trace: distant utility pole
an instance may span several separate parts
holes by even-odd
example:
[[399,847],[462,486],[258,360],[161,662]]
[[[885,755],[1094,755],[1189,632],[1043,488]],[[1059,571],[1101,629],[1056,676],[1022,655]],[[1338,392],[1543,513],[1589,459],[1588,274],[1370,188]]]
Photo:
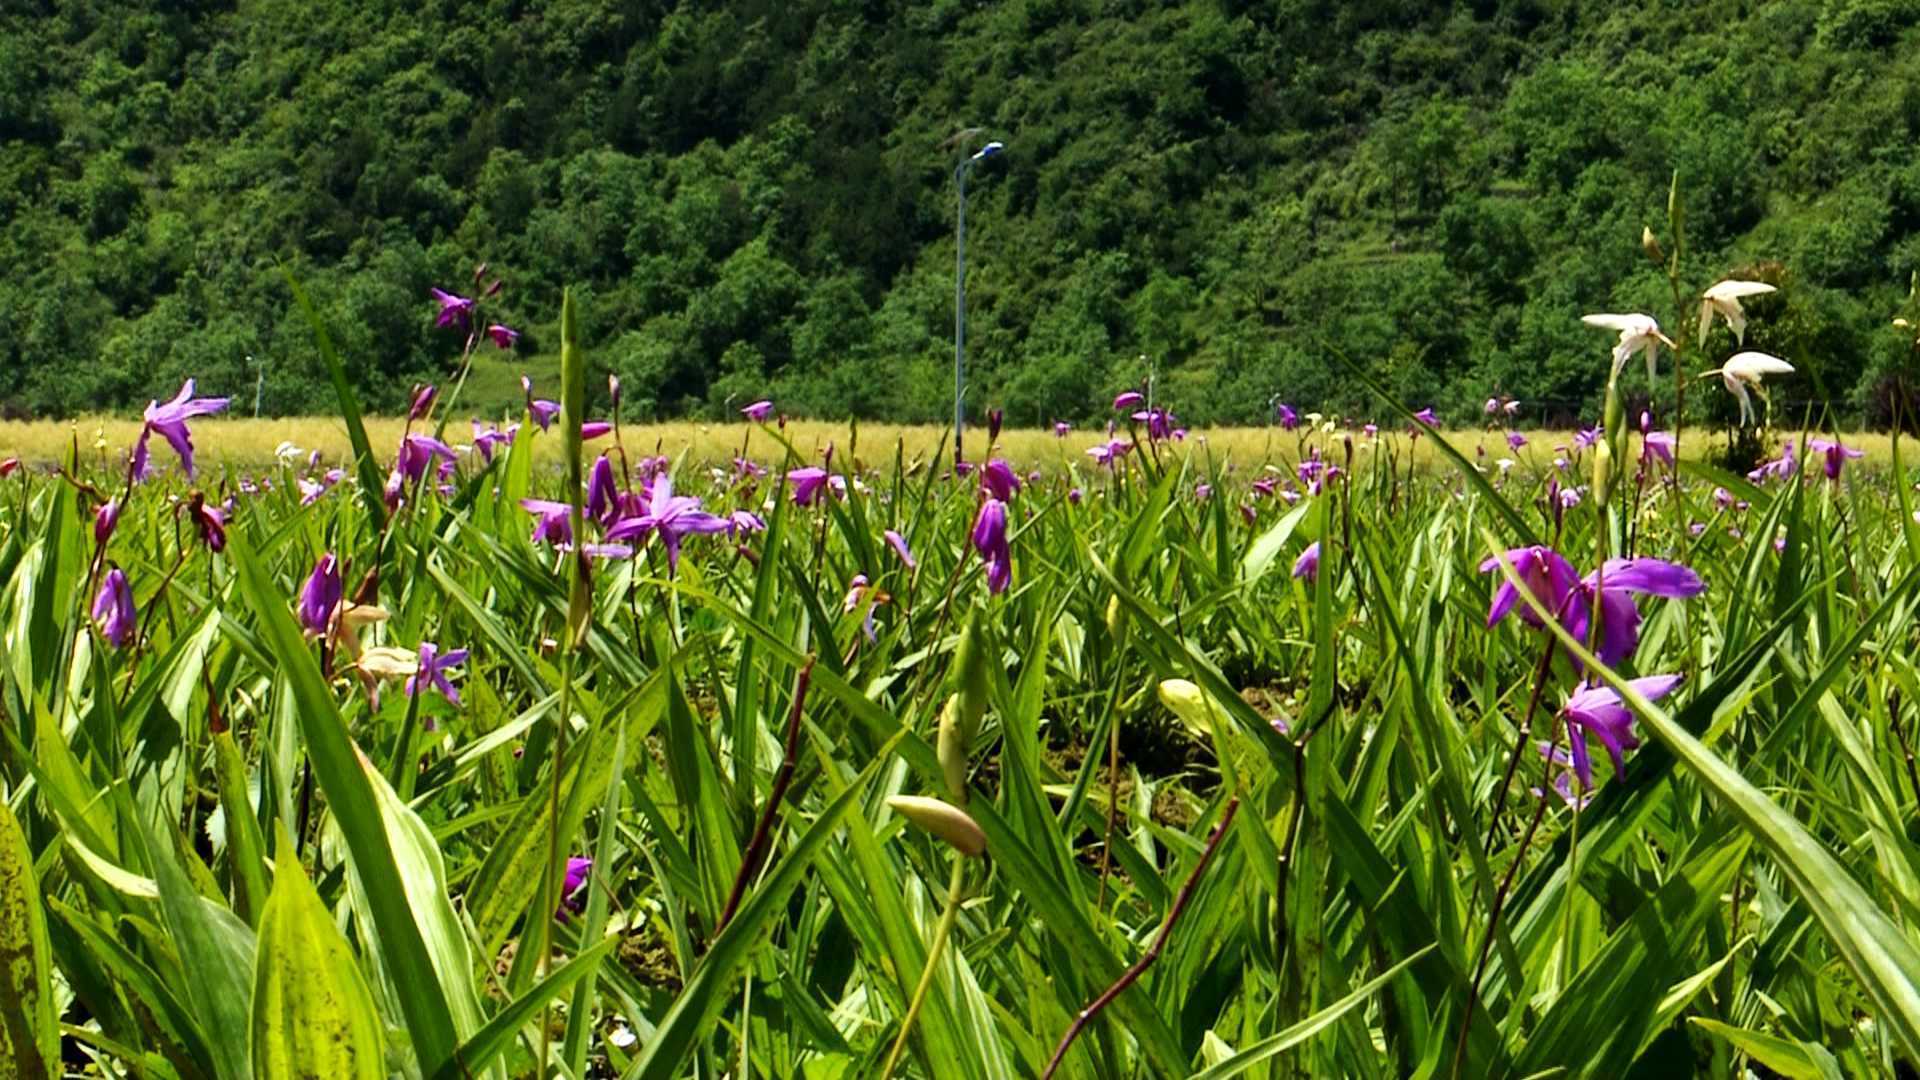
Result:
[[256,419],[260,416],[262,402],[264,379],[264,365],[256,362],[250,353],[246,358],[248,364],[256,369],[256,390],[253,411],[253,415]]
[[961,441],[964,419],[965,257],[965,189],[966,179],[976,164],[1001,152],[1004,148],[1001,141],[991,141],[958,165],[955,172],[958,201],[956,224],[956,278],[954,431],[956,463],[964,459]]

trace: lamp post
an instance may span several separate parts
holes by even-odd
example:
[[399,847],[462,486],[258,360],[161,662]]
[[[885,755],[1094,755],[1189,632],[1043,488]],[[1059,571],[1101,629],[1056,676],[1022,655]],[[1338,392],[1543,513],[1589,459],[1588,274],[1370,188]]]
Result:
[[991,141],[958,165],[954,171],[959,205],[956,220],[956,267],[954,435],[955,439],[956,463],[963,461],[962,437],[964,418],[965,261],[965,220],[966,180],[975,165],[1005,149],[1000,141]]

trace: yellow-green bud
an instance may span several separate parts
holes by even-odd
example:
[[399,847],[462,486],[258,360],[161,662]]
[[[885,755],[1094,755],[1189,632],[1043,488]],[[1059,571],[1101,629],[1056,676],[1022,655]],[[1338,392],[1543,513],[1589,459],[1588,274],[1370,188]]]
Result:
[[960,698],[958,694],[949,696],[941,712],[937,737],[937,752],[949,793],[962,807],[968,802],[969,795],[967,781],[970,759],[971,733],[962,730],[963,725],[960,715]]
[[1118,595],[1114,594],[1110,598],[1105,615],[1106,627],[1110,638],[1118,645],[1123,644],[1127,628],[1126,613],[1120,603]]
[[981,623],[981,609],[976,608],[962,633],[956,651],[955,659],[958,733],[963,747],[969,747],[980,727],[986,710],[989,693],[988,664],[990,659],[987,635]]
[[1665,256],[1654,234],[1648,226],[1643,225],[1643,234],[1641,240],[1643,250],[1652,263],[1656,266],[1665,266]]
[[1166,679],[1158,684],[1158,694],[1160,701],[1183,722],[1196,737],[1203,740],[1210,740],[1221,713],[1206,693],[1196,683],[1183,679]]
[[977,857],[985,851],[987,841],[981,829],[964,810],[938,799],[916,796],[891,796],[887,801],[889,806],[912,823],[951,845],[964,856]]
[[1610,498],[1613,475],[1613,454],[1610,442],[1604,437],[1594,444],[1594,454],[1592,474],[1592,488],[1596,502],[1600,507],[1604,507]]

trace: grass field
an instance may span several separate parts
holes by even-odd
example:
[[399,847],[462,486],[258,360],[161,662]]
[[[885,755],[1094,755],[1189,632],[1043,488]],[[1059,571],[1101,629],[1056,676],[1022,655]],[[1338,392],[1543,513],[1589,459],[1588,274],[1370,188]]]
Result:
[[[281,443],[320,452],[328,462],[338,462],[350,452],[346,428],[337,418],[242,419],[213,417],[197,423],[205,461],[243,469],[271,463]],[[64,461],[72,445],[93,460],[122,455],[141,430],[136,419],[92,417],[68,421],[0,422],[0,458],[15,456],[32,463]],[[788,422],[785,435],[797,450],[811,453],[833,444],[841,453],[854,446],[865,465],[890,465],[898,443],[908,462],[929,458],[949,434],[945,427],[930,425],[863,424],[802,420]],[[749,456],[773,453],[779,445],[755,424],[679,422],[625,426],[622,437],[630,453],[686,454],[695,463],[724,462],[745,449]],[[1297,457],[1301,445],[1337,443],[1340,437],[1274,428],[1195,429],[1183,444],[1168,444],[1169,452],[1209,453],[1221,461],[1244,465]],[[1046,468],[1068,462],[1088,466],[1084,450],[1106,440],[1103,429],[1075,430],[1062,440],[1048,430],[1005,430],[998,441],[998,453],[1024,468]],[[1571,431],[1522,431],[1529,444],[1517,451],[1509,449],[1503,430],[1464,430],[1445,433],[1459,449],[1488,463],[1511,457],[1523,466],[1551,464],[1557,447],[1570,443]],[[1692,460],[1720,453],[1726,445],[1723,431],[1691,430],[1681,434],[1681,455]],[[1868,463],[1889,462],[1892,437],[1877,433],[1849,433],[1842,440],[1866,452]],[[367,430],[376,450],[396,446],[405,426],[402,418],[368,418]],[[457,445],[470,441],[472,432],[465,420],[448,425],[446,441]],[[1414,446],[1415,461],[1426,466],[1435,457],[1431,439],[1423,439]],[[985,428],[968,429],[969,457],[978,457]],[[558,439],[540,442],[542,461],[557,453]],[[1394,439],[1394,454],[1407,453],[1407,439]],[[1371,441],[1355,432],[1357,453]]]

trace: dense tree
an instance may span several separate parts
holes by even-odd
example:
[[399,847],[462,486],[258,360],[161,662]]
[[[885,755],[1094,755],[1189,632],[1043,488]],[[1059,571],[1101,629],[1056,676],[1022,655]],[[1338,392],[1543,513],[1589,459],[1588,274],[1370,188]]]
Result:
[[670,3],[605,0],[35,2],[0,10],[0,304],[0,410],[41,414],[138,405],[189,372],[242,393],[263,357],[268,410],[329,408],[310,332],[290,307],[285,271],[304,280],[372,406],[397,408],[412,381],[448,371],[461,343],[431,327],[428,286],[461,287],[482,260],[507,282],[495,311],[525,331],[515,363],[542,370],[562,287],[589,294],[588,343],[648,415],[717,415],[768,392],[797,412],[938,420],[950,409],[954,165],[990,137],[1010,150],[978,168],[969,194],[971,407],[1001,406],[1022,423],[1095,415],[1109,394],[1152,376],[1193,420],[1258,422],[1276,393],[1310,406],[1367,408],[1333,357],[1374,364],[1399,391],[1462,414],[1489,393],[1513,394],[1555,422],[1590,413],[1607,343],[1577,321],[1583,311],[1633,307],[1675,324],[1684,313],[1639,246],[1645,224],[1670,245],[1666,193],[1677,172],[1685,212],[1687,285],[1764,267],[1783,293],[1760,307],[1753,340],[1805,368],[1778,396],[1882,419],[1882,390],[1912,358],[1885,325],[1920,262],[1920,2],[1580,6],[1504,0],[1457,4],[1095,0]]

